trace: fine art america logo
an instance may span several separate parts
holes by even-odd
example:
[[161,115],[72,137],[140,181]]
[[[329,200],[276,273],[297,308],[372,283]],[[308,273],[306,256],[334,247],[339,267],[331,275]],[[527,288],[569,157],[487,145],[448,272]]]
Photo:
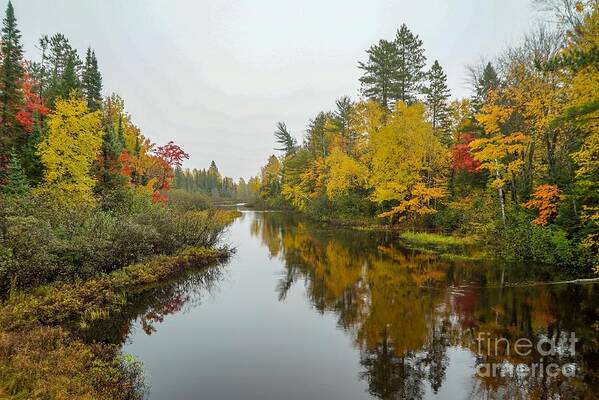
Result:
[[[492,377],[541,378],[545,377],[555,378],[561,375],[565,377],[574,377],[576,373],[576,364],[567,360],[574,360],[575,354],[575,346],[578,341],[574,332],[569,335],[560,335],[558,339],[542,336],[534,341],[527,338],[520,338],[513,341],[506,338],[493,338],[489,332],[479,332],[477,339],[479,356],[484,360],[504,358],[504,361],[479,363],[476,368],[476,374],[481,377]],[[506,360],[512,356],[519,357],[530,357],[536,361],[527,363],[514,363]]]

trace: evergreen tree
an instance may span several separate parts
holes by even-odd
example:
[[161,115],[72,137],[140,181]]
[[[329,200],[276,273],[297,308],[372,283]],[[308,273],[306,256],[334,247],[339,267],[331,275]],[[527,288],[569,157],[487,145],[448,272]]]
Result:
[[345,144],[345,150],[350,154],[352,154],[355,143],[357,132],[352,127],[355,112],[353,103],[348,96],[344,96],[336,100],[336,106],[337,108],[334,112],[333,122],[338,133],[340,133],[344,140]]
[[472,98],[471,103],[474,113],[479,113],[482,106],[487,100],[489,91],[500,86],[500,81],[494,68],[489,61],[485,66],[480,74],[475,74],[474,79],[474,94]]
[[26,135],[24,130],[19,127],[16,116],[24,101],[20,85],[23,78],[24,72],[22,61],[23,50],[20,41],[21,35],[18,29],[13,7],[9,0],[7,7],[2,29],[0,50],[2,59],[0,73],[1,95],[0,99],[1,103],[0,148],[0,164],[7,161],[8,155],[8,149],[15,146],[20,146],[24,143]]
[[[48,49],[47,61],[45,62],[44,73],[47,77],[41,80],[48,83],[44,85],[45,89],[43,97],[45,103],[53,108],[56,97],[60,97],[64,98],[68,96],[71,90],[79,87],[78,71],[80,65],[80,61],[75,49],[73,49],[68,40],[63,34],[58,33],[47,39],[46,45]],[[40,46],[45,38],[40,39]]]
[[121,202],[124,195],[124,190],[127,185],[127,178],[121,173],[122,169],[122,164],[120,160],[120,156],[124,148],[124,145],[119,138],[118,135],[111,126],[106,126],[101,150],[101,156],[98,161],[95,174],[97,181],[95,188],[95,192],[103,199],[103,204],[105,208],[110,209]]
[[366,51],[368,55],[368,61],[365,63],[359,62],[359,68],[365,71],[363,76],[359,79],[362,87],[361,91],[363,95],[376,101],[384,107],[389,108],[393,95],[394,80],[399,66],[399,59],[396,44],[385,40],[380,40],[378,44],[372,46]]
[[418,96],[423,92],[423,84],[426,74],[424,70],[426,59],[422,41],[408,29],[406,25],[402,24],[396,35],[394,43],[398,60],[397,67],[393,73],[392,98],[410,104],[418,100]]
[[435,60],[428,74],[428,85],[425,90],[426,103],[428,107],[428,112],[433,128],[435,134],[443,144],[449,145],[451,141],[450,132],[449,108],[448,101],[450,94],[446,81],[447,77],[437,60]]
[[102,78],[98,68],[97,59],[95,54],[90,47],[87,50],[84,68],[82,72],[82,83],[83,91],[86,98],[89,110],[94,111],[100,108],[102,98],[101,94],[102,86]]
[[81,83],[78,74],[81,63],[75,49],[74,49],[67,55],[65,67],[62,77],[59,93],[59,97],[64,98],[68,98],[71,92],[75,91],[79,91],[81,87]]
[[328,112],[319,112],[316,117],[309,122],[309,123],[305,140],[306,142],[306,146],[314,158],[325,157],[328,155],[329,139],[327,132],[327,123],[333,119],[332,113]]
[[21,196],[25,194],[29,189],[29,187],[25,173],[21,165],[17,156],[14,151],[11,153],[8,173],[6,183],[2,188],[3,193],[9,196]]
[[276,141],[281,147],[274,149],[280,151],[284,151],[286,155],[290,155],[294,153],[296,145],[296,141],[295,140],[288,131],[285,122],[277,122],[277,130],[274,132]]

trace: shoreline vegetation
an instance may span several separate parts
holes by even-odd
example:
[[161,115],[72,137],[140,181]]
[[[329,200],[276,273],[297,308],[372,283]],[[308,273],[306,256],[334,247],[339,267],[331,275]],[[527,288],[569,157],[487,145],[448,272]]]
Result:
[[102,95],[102,77],[95,52],[89,47],[82,59],[67,37],[59,33],[41,37],[36,46],[40,51],[38,60],[26,60],[13,6],[9,0],[0,32],[0,208],[0,399],[97,399],[126,400],[143,398],[146,384],[140,362],[120,351],[118,346],[99,341],[86,341],[85,333],[91,325],[112,318],[137,295],[181,273],[224,260],[233,250],[220,245],[222,233],[238,215],[238,211],[213,208],[207,196],[173,188],[175,172],[189,156],[173,141],[158,146],[144,135],[126,110],[124,101],[118,94]]
[[14,291],[0,307],[0,390],[4,390],[15,399],[26,398],[89,399],[131,399],[142,398],[145,384],[142,368],[136,360],[121,353],[117,347],[101,343],[87,343],[81,339],[81,331],[85,331],[89,324],[118,312],[127,304],[127,300],[186,270],[195,269],[224,260],[230,256],[232,250],[227,248],[214,249],[189,247],[180,250],[173,256],[158,256],[145,263],[135,264],[108,274],[77,282],[54,284],[38,287],[27,293]]

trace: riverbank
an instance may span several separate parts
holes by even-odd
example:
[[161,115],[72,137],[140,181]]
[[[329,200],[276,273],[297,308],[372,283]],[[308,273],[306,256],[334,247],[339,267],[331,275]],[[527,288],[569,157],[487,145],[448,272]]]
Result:
[[33,399],[42,398],[65,399],[134,399],[142,397],[144,388],[143,371],[135,360],[122,354],[116,346],[100,343],[86,343],[81,338],[81,334],[93,321],[107,318],[127,304],[128,299],[186,270],[200,267],[225,260],[233,250],[226,248],[215,249],[187,247],[170,256],[159,256],[145,263],[135,264],[109,274],[70,284],[55,284],[38,287],[29,293],[12,293],[9,299],[0,308],[0,389],[4,390],[11,399]]

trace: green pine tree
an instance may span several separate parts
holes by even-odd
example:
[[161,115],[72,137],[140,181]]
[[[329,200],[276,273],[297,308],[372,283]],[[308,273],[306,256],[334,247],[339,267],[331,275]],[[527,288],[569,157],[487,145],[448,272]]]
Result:
[[410,104],[418,100],[419,95],[423,92],[423,84],[426,74],[424,69],[426,60],[422,41],[408,29],[406,25],[402,24],[396,35],[394,43],[398,59],[398,65],[393,74],[393,83],[391,91],[391,97],[395,100],[403,101]]
[[448,146],[451,142],[450,131],[449,109],[448,100],[450,96],[450,92],[447,85],[447,77],[437,60],[435,60],[428,74],[428,84],[424,91],[430,119],[435,133],[442,143]]
[[1,55],[0,76],[0,82],[2,89],[0,97],[1,104],[0,145],[0,158],[8,158],[8,149],[15,146],[19,147],[23,145],[26,137],[26,133],[19,125],[16,119],[16,115],[20,109],[24,101],[20,86],[24,73],[22,62],[23,50],[20,41],[21,35],[18,29],[13,7],[11,2],[9,1],[7,6],[1,34],[0,55]]
[[296,145],[296,141],[292,136],[287,129],[285,122],[277,122],[277,129],[274,133],[276,142],[282,147],[276,148],[274,150],[280,151],[284,151],[286,155],[292,155],[295,151]]
[[475,114],[480,112],[481,107],[487,100],[490,90],[494,89],[500,86],[500,81],[494,68],[490,62],[488,62],[483,69],[479,76],[475,76],[474,89],[474,94],[471,100],[472,109]]
[[59,97],[66,98],[74,91],[76,92],[80,90],[81,84],[79,77],[79,69],[81,63],[77,54],[76,50],[72,50],[67,57],[65,66],[64,71],[62,75],[61,83],[59,93]]
[[364,75],[359,79],[362,87],[361,90],[363,95],[378,102],[385,108],[389,108],[393,95],[394,80],[399,66],[399,59],[397,49],[394,43],[384,40],[380,40],[378,44],[370,47],[366,52],[369,55],[367,63],[359,62],[359,68],[364,70]]
[[352,129],[352,122],[355,118],[354,114],[355,114],[354,104],[348,96],[344,96],[336,100],[336,106],[337,108],[334,112],[333,122],[337,131],[339,132],[344,139],[345,143],[345,150],[350,154],[352,154],[357,136],[357,132]]
[[89,110],[94,111],[100,109],[102,98],[101,92],[102,88],[102,78],[98,68],[97,57],[90,47],[87,50],[85,62],[82,74],[81,82],[84,94],[86,98]]
[[13,150],[10,156],[10,160],[7,178],[6,183],[2,188],[2,193],[8,196],[21,196],[28,192],[29,188],[28,182],[25,174],[17,156]]
[[[40,41],[40,46],[43,39],[47,48],[47,55],[44,63],[43,74],[44,75],[40,81],[45,82],[43,96],[44,102],[52,108],[57,97],[63,97],[68,96],[70,91],[79,87],[78,76],[78,71],[80,62],[75,49],[73,49],[68,40],[63,34],[57,33],[48,39],[43,37]],[[64,82],[66,78],[67,82]]]
[[127,186],[127,178],[121,174],[122,166],[119,158],[122,152],[124,147],[117,134],[112,127],[108,126],[105,130],[103,137],[102,151],[100,161],[97,163],[95,175],[97,179],[97,183],[95,187],[96,192],[102,200],[103,207],[106,209],[111,209],[121,203]]

